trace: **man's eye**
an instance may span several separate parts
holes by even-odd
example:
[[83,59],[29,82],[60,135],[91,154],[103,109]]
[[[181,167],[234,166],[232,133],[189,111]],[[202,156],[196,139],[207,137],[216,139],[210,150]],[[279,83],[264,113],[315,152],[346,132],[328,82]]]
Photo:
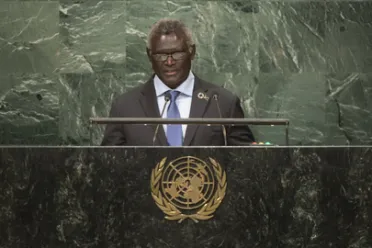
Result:
[[177,52],[173,54],[172,57],[178,59],[176,58],[181,58],[187,53],[181,52]]

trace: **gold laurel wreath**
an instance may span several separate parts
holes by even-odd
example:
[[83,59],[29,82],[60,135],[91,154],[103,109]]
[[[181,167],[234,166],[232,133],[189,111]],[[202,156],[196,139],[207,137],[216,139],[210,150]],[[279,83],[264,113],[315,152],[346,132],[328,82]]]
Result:
[[171,203],[165,199],[162,195],[160,191],[160,180],[163,172],[163,168],[167,158],[165,157],[160,161],[152,171],[151,176],[151,190],[152,196],[157,206],[166,214],[165,218],[169,220],[178,220],[179,223],[188,218],[189,218],[196,222],[196,223],[200,220],[207,220],[212,218],[214,213],[221,203],[225,195],[227,186],[226,177],[226,173],[222,169],[219,163],[210,157],[209,159],[212,165],[218,181],[217,189],[213,197],[209,202],[204,204],[199,211],[194,214],[188,215],[184,214]]

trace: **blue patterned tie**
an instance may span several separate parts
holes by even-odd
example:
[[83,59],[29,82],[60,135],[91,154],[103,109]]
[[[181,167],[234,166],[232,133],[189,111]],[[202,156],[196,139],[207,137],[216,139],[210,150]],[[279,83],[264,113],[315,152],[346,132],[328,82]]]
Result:
[[[168,124],[167,127],[167,139],[170,146],[182,146],[182,141],[183,137],[182,130],[182,125],[180,124]],[[170,104],[168,108],[167,114],[167,118],[180,118],[180,113],[176,103],[176,100],[180,93],[179,91],[170,91],[171,98],[170,100]]]

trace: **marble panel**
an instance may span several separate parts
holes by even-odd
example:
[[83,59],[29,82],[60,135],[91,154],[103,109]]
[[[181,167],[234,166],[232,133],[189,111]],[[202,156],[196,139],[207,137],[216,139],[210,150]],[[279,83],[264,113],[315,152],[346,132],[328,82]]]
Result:
[[0,1],[0,75],[16,73],[45,73],[52,74],[58,68],[59,64],[58,54],[59,52],[59,29],[58,6],[58,2],[54,1],[48,2],[16,2]]

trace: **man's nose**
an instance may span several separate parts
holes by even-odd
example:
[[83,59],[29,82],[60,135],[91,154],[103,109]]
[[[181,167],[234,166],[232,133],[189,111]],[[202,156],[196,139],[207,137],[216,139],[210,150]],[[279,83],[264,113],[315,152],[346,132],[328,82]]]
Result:
[[176,62],[175,61],[172,56],[173,55],[168,55],[167,59],[166,60],[166,64],[168,65],[172,65]]

